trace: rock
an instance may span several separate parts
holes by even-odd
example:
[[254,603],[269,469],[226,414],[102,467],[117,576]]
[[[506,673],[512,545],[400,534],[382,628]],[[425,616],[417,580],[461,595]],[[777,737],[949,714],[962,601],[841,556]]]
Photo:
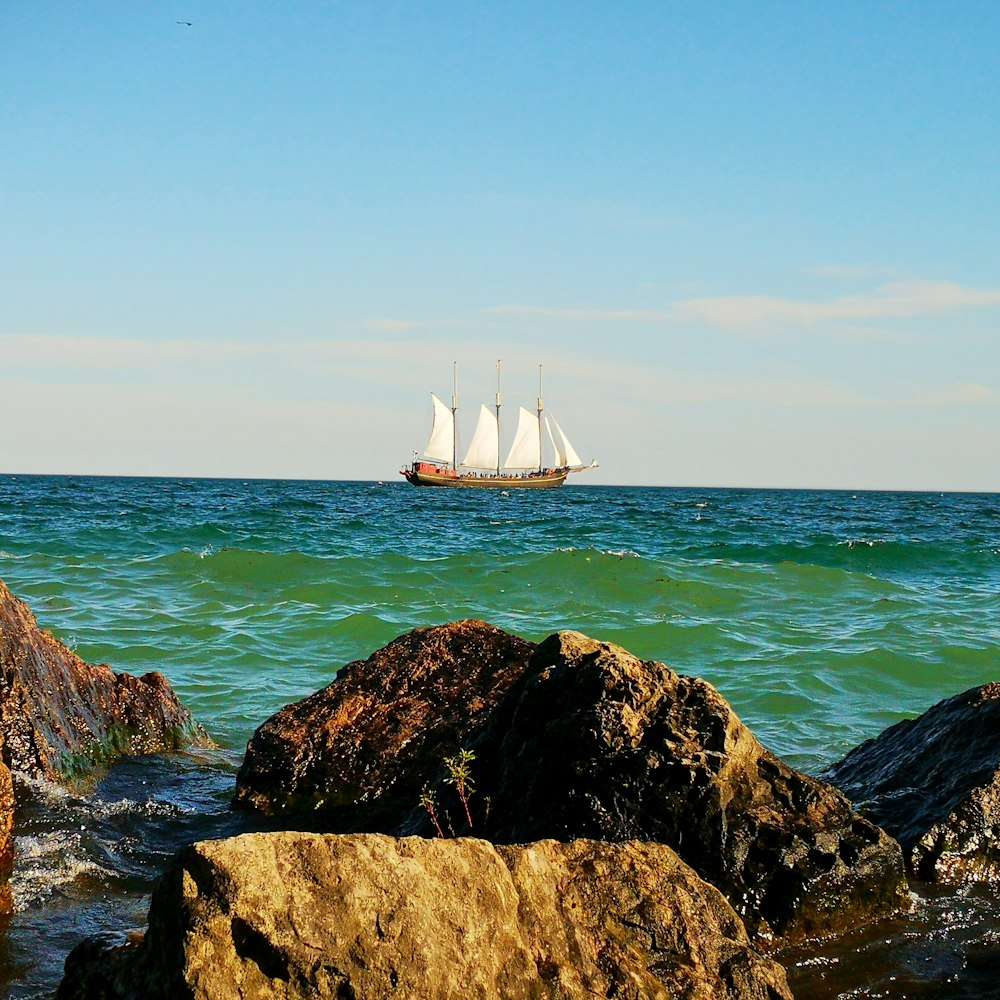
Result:
[[116,674],[110,667],[89,665],[49,634],[41,630],[29,609],[0,581],[0,729],[5,743],[4,758],[14,773],[61,782],[76,780],[98,766],[123,755],[175,750],[186,744],[210,742],[159,672],[149,672],[138,679],[126,673]]
[[791,997],[783,969],[751,948],[744,927],[718,891],[702,882],[668,847],[650,844],[554,843],[497,848],[481,840],[392,839],[382,835],[254,834],[194,845],[180,853],[155,889],[144,942],[112,953],[102,943],[86,942],[70,955],[58,1000],[142,1000],[328,997],[353,1000],[405,997],[451,1000],[479,997],[533,1000],[605,997],[780,1000]]
[[[853,811],[846,797],[834,788],[793,770],[761,746],[717,690],[705,681],[676,674],[661,663],[640,660],[617,646],[565,631],[540,644],[526,674],[473,740],[474,822],[489,798],[489,815],[475,832],[499,843],[583,837],[612,841],[639,839],[669,844],[699,875],[722,891],[753,933],[780,935],[786,940],[838,933],[906,908],[908,897],[899,846],[877,827]],[[426,817],[416,808],[401,830],[431,834]],[[440,779],[435,789],[441,801],[455,800],[455,791]]]
[[[8,766],[0,758],[0,916],[13,912],[13,903],[12,892],[9,880],[13,870],[14,854],[14,845],[12,830],[15,806],[12,777]],[[3,750],[2,732],[0,734],[0,751]]]
[[64,978],[58,995],[63,995],[63,990],[68,991],[65,995],[88,1000],[116,1000],[123,995],[118,987],[119,980],[128,985],[131,974],[130,965],[143,937],[120,944],[113,934],[101,934],[87,938],[74,948],[64,963]]
[[451,752],[482,722],[525,669],[535,645],[480,621],[466,621],[443,626],[419,629],[397,639],[365,660],[348,664],[329,687],[277,713],[254,733],[237,779],[236,808],[252,808],[269,815],[306,813],[336,830],[387,830],[418,801],[421,787],[446,752]]
[[[662,664],[639,660],[619,647],[567,632],[550,637],[522,664],[529,647],[522,643],[509,652],[513,638],[480,622],[411,634],[348,670],[349,685],[338,694],[336,685],[275,717],[257,732],[238,780],[240,805],[283,805],[282,783],[294,788],[295,805],[322,804],[315,817],[319,829],[435,835],[431,817],[419,804],[424,786],[444,832],[472,833],[500,844],[555,839],[645,840],[668,844],[705,879],[721,889],[753,933],[800,937],[838,932],[906,908],[908,897],[899,847],[877,827],[854,812],[844,794],[793,770],[762,748],[717,691],[704,681],[679,676]],[[471,827],[441,759],[462,747],[471,751]],[[477,662],[513,661],[501,674],[476,674],[477,712],[470,712],[462,684]],[[435,697],[424,695],[425,683],[412,684],[412,676],[433,678]],[[365,679],[365,698],[349,695]],[[267,733],[265,782],[260,759]],[[469,632],[476,638],[472,650],[462,645]]]
[[824,776],[855,801],[860,809],[900,842],[908,867],[923,880],[956,883],[1000,879],[1000,684],[990,683],[942,701],[915,720],[904,720],[864,743],[828,769]]

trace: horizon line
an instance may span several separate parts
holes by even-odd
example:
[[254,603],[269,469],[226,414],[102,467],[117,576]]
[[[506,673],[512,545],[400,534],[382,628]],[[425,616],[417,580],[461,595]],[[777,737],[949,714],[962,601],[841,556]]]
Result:
[[[702,490],[720,490],[736,492],[805,492],[931,494],[948,495],[1000,496],[1000,490],[932,487],[880,487],[759,485],[602,483],[566,483],[562,488],[594,490],[603,489]],[[194,474],[82,473],[0,472],[0,478],[97,479],[117,479],[155,481],[173,481],[287,483],[364,484],[399,487],[408,486],[405,482],[371,477],[330,479],[321,477],[243,476]],[[480,491],[490,495],[490,491]]]

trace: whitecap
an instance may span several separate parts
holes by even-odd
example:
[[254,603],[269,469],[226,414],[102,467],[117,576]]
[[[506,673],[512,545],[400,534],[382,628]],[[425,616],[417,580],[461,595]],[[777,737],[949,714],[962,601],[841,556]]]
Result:
[[191,809],[186,809],[174,804],[154,799],[148,799],[143,802],[124,798],[116,801],[106,801],[96,800],[91,803],[94,815],[102,818],[130,814],[137,814],[149,816],[180,816],[191,813]]
[[18,771],[13,771],[12,775],[16,783],[27,791],[32,798],[41,799],[49,806],[81,804],[83,800],[69,792],[66,788],[44,777],[31,775]]
[[79,832],[55,831],[27,836],[15,837],[15,866],[11,884],[15,911],[23,912],[82,877],[98,877],[111,874],[89,857]]

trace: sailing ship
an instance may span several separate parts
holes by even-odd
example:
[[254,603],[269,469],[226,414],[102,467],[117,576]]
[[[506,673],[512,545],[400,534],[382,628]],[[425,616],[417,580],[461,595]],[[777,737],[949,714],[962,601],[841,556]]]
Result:
[[[458,462],[457,431],[458,396],[457,387],[457,363],[453,370],[453,393],[450,408],[432,393],[433,421],[431,433],[421,458],[416,451],[411,465],[400,472],[413,486],[492,489],[549,489],[561,487],[569,474],[596,467],[598,463],[583,464],[559,425],[554,418],[543,414],[542,372],[539,366],[539,388],[536,413],[520,406],[514,439],[505,461],[501,464],[501,427],[500,418],[502,403],[501,367],[498,361],[495,412],[481,403],[478,421],[471,441],[462,461]],[[552,465],[543,465],[543,426],[547,434],[554,457]]]

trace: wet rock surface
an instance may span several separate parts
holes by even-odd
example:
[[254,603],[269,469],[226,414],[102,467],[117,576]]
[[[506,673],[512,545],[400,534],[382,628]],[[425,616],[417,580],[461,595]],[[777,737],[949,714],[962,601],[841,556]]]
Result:
[[145,941],[116,949],[96,940],[85,942],[69,957],[59,1000],[165,1000],[180,996],[218,1000],[234,997],[285,998],[322,996],[371,1000],[400,996],[430,998],[503,997],[508,1000],[587,997],[779,1000],[791,997],[782,967],[752,950],[743,925],[718,891],[702,882],[669,848],[660,845],[544,842],[524,847],[495,847],[483,841],[283,833],[250,835],[193,845],[178,856],[156,888]]
[[48,633],[39,628],[33,613],[0,581],[0,731],[4,740],[3,759],[14,773],[61,782],[71,781],[121,756],[180,749],[184,745],[209,742],[163,676],[156,671],[138,677],[113,671],[109,666],[88,664]]
[[924,880],[945,882],[1000,881],[1000,683],[974,688],[937,704],[917,719],[902,721],[860,746],[826,771],[825,778],[843,790],[863,811],[901,843],[909,869]]
[[[12,777],[9,769],[0,758],[0,915],[9,914],[13,908],[12,894],[9,880],[13,869],[14,859],[14,845],[12,833],[15,806]],[[0,750],[3,745],[2,733],[0,733]]]
[[[725,894],[752,932],[792,938],[835,933],[897,911],[909,904],[899,846],[851,808],[843,793],[792,770],[761,747],[718,692],[704,681],[680,676],[662,664],[640,660],[619,647],[565,631],[551,637],[534,650],[527,643],[515,646],[517,663],[497,675],[491,665],[510,658],[512,637],[476,622],[443,627],[445,660],[428,642],[427,630],[404,637],[366,661],[367,694],[360,711],[344,712],[351,700],[334,686],[295,707],[288,730],[280,713],[258,731],[239,777],[238,804],[272,806],[279,796],[260,797],[262,772],[269,788],[293,787],[295,805],[320,804],[313,818],[328,829],[435,835],[429,804],[445,834],[474,834],[498,843],[580,839],[656,841],[673,847],[691,867]],[[448,693],[480,657],[489,668],[476,674],[477,715]],[[475,756],[468,763],[468,820],[456,780],[443,761],[462,747]],[[412,673],[433,677],[436,696],[412,698]],[[461,630],[473,627],[478,646],[465,649]],[[396,731],[399,749],[377,754]],[[405,658],[414,650],[420,659],[413,671]],[[369,787],[358,781],[357,774],[376,778]],[[320,732],[319,747],[302,748]],[[309,788],[315,773],[322,777],[318,788]],[[401,762],[402,778],[391,777]]]
[[356,830],[389,831],[419,798],[422,785],[437,768],[443,756],[468,739],[525,670],[535,645],[480,621],[473,620],[408,632],[365,660],[346,665],[332,685],[281,711],[256,730],[237,778],[236,808],[253,808],[269,815],[297,815],[339,831]]

